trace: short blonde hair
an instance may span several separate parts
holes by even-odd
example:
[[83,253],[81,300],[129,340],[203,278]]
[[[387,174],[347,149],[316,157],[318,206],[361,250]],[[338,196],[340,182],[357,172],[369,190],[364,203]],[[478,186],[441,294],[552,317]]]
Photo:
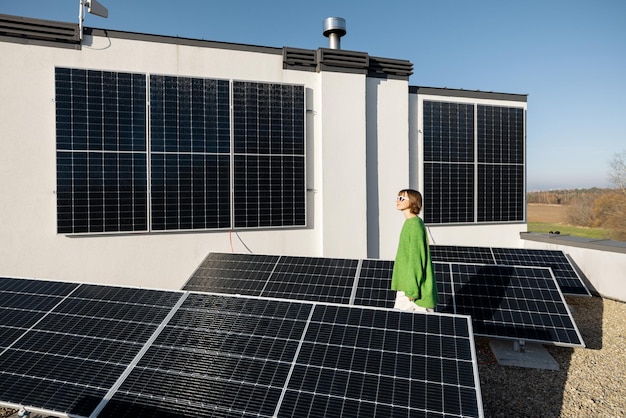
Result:
[[398,194],[399,196],[406,195],[408,197],[410,205],[410,212],[417,215],[421,212],[423,204],[423,200],[422,196],[420,192],[412,189],[402,189]]

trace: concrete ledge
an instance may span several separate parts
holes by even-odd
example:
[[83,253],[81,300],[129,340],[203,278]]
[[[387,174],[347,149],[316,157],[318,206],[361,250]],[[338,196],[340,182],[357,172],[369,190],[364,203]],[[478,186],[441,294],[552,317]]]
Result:
[[523,232],[519,234],[522,239],[553,244],[563,245],[607,251],[622,253],[626,254],[626,242],[610,240],[608,239],[595,239],[559,234],[551,234],[527,232]]

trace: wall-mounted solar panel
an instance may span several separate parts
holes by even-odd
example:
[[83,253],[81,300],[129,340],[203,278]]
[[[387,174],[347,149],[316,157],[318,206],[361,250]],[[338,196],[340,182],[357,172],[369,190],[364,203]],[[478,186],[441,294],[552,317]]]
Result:
[[81,69],[55,68],[56,139],[57,143],[57,229],[59,233],[85,233],[147,231],[148,227],[146,136],[146,75]]
[[462,223],[473,222],[475,217],[474,203],[475,185],[475,177],[473,164],[475,160],[474,131],[474,105],[461,103],[430,101],[425,100],[423,104],[424,184],[424,192],[428,199],[429,204],[425,206],[424,217],[427,223]]
[[306,211],[304,105],[304,86],[296,85],[233,81],[233,98],[234,196],[234,226],[244,228],[287,226],[304,226],[306,222]]
[[11,344],[0,351],[0,405],[25,407],[47,415],[84,417],[187,416],[261,416],[404,416],[425,415],[475,417],[483,415],[472,327],[469,318],[461,315],[419,314],[352,306],[227,295],[164,291],[16,279],[0,279],[0,300],[4,310],[31,314],[24,324],[0,325],[0,333],[9,328],[21,331]]
[[150,75],[151,207],[152,230],[182,230],[227,228],[231,226],[230,215],[230,114],[229,81],[157,75]]

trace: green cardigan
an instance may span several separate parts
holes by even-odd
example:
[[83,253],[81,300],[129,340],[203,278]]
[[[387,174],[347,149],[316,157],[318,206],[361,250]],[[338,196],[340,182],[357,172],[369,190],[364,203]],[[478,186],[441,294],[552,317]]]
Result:
[[405,221],[400,234],[400,239],[393,269],[391,290],[402,291],[419,306],[425,308],[434,308],[438,301],[438,293],[425,226],[420,217],[412,217]]

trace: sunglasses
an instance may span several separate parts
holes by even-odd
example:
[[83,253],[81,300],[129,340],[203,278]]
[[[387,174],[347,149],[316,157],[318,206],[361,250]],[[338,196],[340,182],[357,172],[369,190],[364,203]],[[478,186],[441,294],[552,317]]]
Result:
[[398,196],[397,195],[396,200],[400,202],[407,200],[408,200],[408,198],[403,196]]

